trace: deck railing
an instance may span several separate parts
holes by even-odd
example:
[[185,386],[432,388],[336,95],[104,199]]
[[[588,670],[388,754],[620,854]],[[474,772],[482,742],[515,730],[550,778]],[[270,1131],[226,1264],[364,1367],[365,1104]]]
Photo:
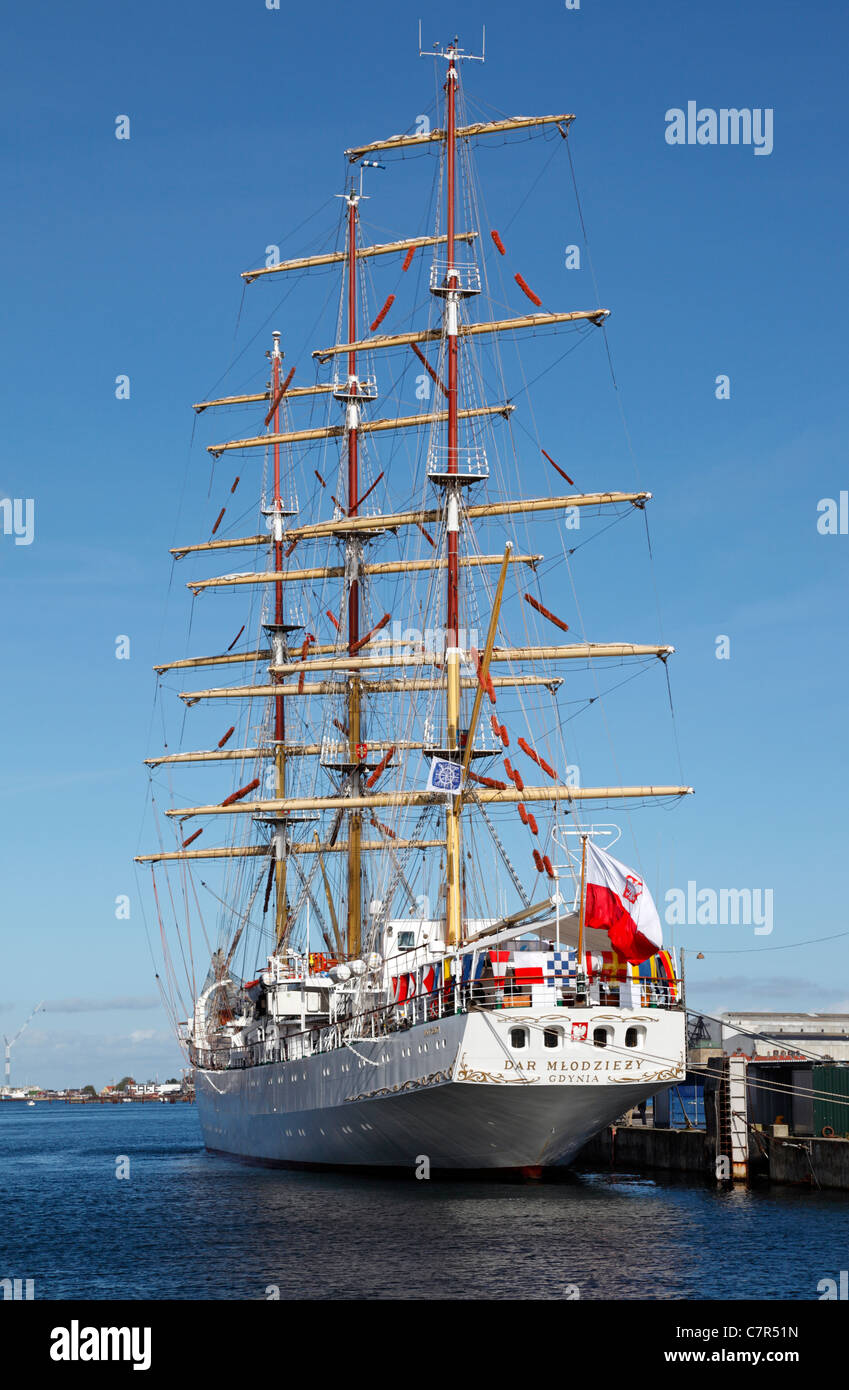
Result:
[[[345,1046],[374,1040],[423,1024],[474,1011],[507,1010],[535,1007],[620,1007],[619,982],[596,981],[578,991],[577,981],[562,980],[552,985],[534,983],[527,987],[490,979],[485,981],[451,982],[406,1000],[386,1004],[335,1022],[318,1024],[273,1040],[263,1036],[246,1048],[223,1046],[190,1049],[193,1065],[205,1070],[241,1069],[266,1064],[295,1061],[338,1050]],[[681,981],[640,980],[640,1006],[667,1009],[680,1007]]]

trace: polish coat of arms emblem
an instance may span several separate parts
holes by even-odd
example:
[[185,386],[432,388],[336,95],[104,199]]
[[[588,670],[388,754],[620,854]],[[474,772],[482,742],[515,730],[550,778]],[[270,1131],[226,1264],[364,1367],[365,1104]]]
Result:
[[623,891],[623,896],[625,900],[632,904],[636,903],[643,890],[643,884],[639,879],[632,875],[627,875]]

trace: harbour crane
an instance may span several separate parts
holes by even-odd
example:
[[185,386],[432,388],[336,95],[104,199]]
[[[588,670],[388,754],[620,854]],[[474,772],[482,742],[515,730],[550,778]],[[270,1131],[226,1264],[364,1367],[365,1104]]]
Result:
[[4,1084],[7,1091],[10,1087],[11,1053],[11,1049],[21,1036],[33,1018],[44,1006],[44,1001],[40,1001],[13,1037],[9,1039],[4,1033],[5,1055]]

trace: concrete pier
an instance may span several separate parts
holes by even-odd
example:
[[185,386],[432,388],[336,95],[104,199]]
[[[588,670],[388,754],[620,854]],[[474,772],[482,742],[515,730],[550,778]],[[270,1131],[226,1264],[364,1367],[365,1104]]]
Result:
[[849,1189],[849,1141],[841,1138],[806,1138],[787,1139],[770,1137],[769,1175],[772,1180],[785,1183],[806,1184],[821,1188],[840,1189]]
[[657,1128],[641,1125],[618,1125],[610,1127],[594,1137],[575,1158],[573,1165],[576,1169],[649,1170],[674,1171],[699,1175],[711,1181],[741,1180],[740,1173],[776,1182],[811,1186],[815,1188],[849,1190],[849,1140],[838,1138],[801,1138],[756,1131],[749,1135],[747,1162],[743,1163],[738,1143],[736,1163],[720,1166],[715,1136],[706,1130]]
[[635,1126],[613,1126],[595,1136],[580,1152],[574,1161],[575,1167],[654,1168],[691,1172],[713,1177],[715,1170],[713,1146],[705,1130],[678,1130]]

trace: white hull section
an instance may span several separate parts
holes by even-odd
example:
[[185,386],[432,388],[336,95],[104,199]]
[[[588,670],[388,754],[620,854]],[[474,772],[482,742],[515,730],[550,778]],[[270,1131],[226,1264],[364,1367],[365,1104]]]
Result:
[[[685,1076],[685,1021],[677,1010],[602,1007],[506,1009],[455,1015],[293,1061],[274,1062],[233,1070],[197,1070],[196,1099],[207,1149],[262,1163],[415,1169],[426,1158],[431,1170],[549,1167],[567,1164],[590,1137],[639,1102]],[[600,1026],[607,1028],[608,1046],[593,1044],[593,1031]],[[573,1025],[587,1028],[588,1041],[572,1036]],[[516,1028],[524,1032],[524,1046],[513,1046]]]

